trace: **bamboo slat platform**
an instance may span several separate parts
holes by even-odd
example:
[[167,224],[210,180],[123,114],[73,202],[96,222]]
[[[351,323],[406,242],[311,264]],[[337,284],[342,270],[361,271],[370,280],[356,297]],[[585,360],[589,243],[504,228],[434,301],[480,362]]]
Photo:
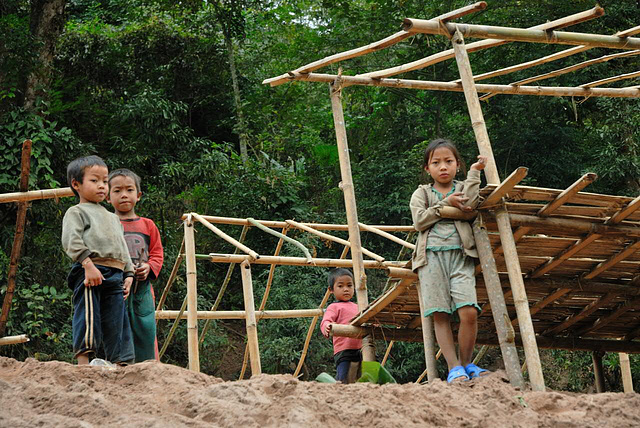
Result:
[[[640,237],[633,232],[640,232],[640,198],[634,198],[582,192],[576,193],[545,217],[535,216],[546,206],[555,200],[564,192],[560,190],[520,186],[515,186],[508,194],[505,204],[511,216],[520,221],[522,216],[529,220],[521,225],[512,223],[534,327],[540,347],[551,348],[640,352],[640,343],[632,339],[640,335]],[[422,340],[417,286],[417,276],[413,275],[409,281],[405,278],[393,278],[394,286],[370,304],[366,311],[352,322],[353,326],[374,326],[372,330],[377,339]],[[518,339],[516,311],[507,276],[507,268],[501,254],[499,233],[489,210],[482,210],[501,280],[509,315]],[[478,344],[498,344],[498,339],[481,271],[477,269],[477,284],[478,301],[483,310],[479,317]],[[552,224],[558,220],[581,227],[544,227],[546,222]],[[612,227],[597,233],[585,231],[588,225]],[[482,197],[490,195],[498,186],[490,185],[481,190]],[[392,300],[388,295],[397,294]],[[630,232],[623,235],[620,230]]]

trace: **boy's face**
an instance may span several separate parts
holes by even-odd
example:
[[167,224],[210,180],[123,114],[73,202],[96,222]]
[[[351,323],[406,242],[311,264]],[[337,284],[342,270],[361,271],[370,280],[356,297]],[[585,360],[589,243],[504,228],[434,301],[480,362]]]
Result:
[[332,292],[338,301],[349,301],[353,297],[354,293],[354,288],[353,279],[348,275],[345,275],[338,277],[334,283],[333,290]]
[[108,200],[119,214],[126,214],[132,212],[142,193],[137,190],[134,179],[126,176],[118,176],[111,178]]
[[76,180],[72,180],[72,186],[78,193],[80,199],[80,203],[86,203],[90,202],[97,203],[101,202],[106,198],[108,191],[108,169],[103,166],[93,165],[95,166],[85,167],[83,178],[81,183]]

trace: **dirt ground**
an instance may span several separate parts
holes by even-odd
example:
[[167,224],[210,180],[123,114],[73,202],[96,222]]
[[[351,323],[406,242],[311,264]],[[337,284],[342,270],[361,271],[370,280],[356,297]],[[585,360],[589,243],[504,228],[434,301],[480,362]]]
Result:
[[507,384],[504,372],[500,371],[483,378],[451,386],[440,380],[428,385],[409,384],[380,386],[369,384],[339,385],[300,381],[289,375],[261,375],[245,381],[226,381],[171,365],[150,362],[112,370],[99,367],[79,367],[61,362],[40,362],[32,359],[22,362],[0,356],[0,427],[96,427],[125,426],[148,427],[304,427],[423,427],[427,426],[450,427],[498,426],[503,427],[623,427],[640,426],[640,395],[615,393],[593,394],[519,391]]

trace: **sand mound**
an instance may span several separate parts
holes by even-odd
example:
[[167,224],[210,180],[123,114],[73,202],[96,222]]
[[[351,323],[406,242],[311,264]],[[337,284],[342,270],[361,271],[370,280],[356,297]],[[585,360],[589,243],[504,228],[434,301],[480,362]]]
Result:
[[369,384],[333,385],[299,381],[288,375],[260,375],[249,380],[229,382],[174,366],[156,363],[144,363],[114,370],[97,367],[79,367],[60,362],[39,362],[32,359],[22,362],[0,356],[0,426],[23,427],[45,426],[50,427],[131,426],[144,427],[209,426],[232,427],[285,426],[310,428],[315,426],[418,427],[430,426],[449,427],[467,426],[544,427],[556,426],[571,427],[640,426],[640,394],[588,394],[518,391],[508,384],[503,372],[497,372],[478,380],[452,386],[440,381],[427,385],[410,384],[381,386]]

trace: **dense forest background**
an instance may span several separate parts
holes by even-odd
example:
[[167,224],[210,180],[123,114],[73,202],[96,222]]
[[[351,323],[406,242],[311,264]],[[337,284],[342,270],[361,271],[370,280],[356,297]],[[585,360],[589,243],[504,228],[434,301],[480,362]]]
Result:
[[[34,140],[30,189],[66,187],[66,163],[78,156],[98,153],[111,168],[128,167],[142,176],[144,194],[136,212],[156,220],[167,254],[163,273],[154,286],[161,293],[178,253],[183,232],[180,216],[186,212],[233,217],[344,223],[345,218],[328,85],[300,82],[270,88],[260,82],[328,55],[370,43],[396,32],[403,17],[430,18],[468,3],[464,1],[368,0],[219,0],[215,1],[59,0],[1,0],[0,15],[0,193],[18,191],[22,140]],[[524,184],[565,189],[586,171],[599,174],[589,191],[636,196],[640,188],[640,105],[637,99],[581,99],[498,95],[482,105],[500,174],[503,178],[520,165],[531,168]],[[344,91],[344,107],[360,221],[372,224],[410,224],[408,199],[420,180],[420,154],[430,139],[442,135],[457,142],[466,161],[474,159],[477,149],[462,93],[355,87]],[[63,213],[74,199],[34,201],[29,210],[17,286],[6,334],[28,334],[30,343],[0,348],[0,355],[71,361],[71,302],[65,279],[70,263],[59,242]],[[463,18],[462,22],[528,27],[594,7],[594,0],[493,0],[485,11]],[[309,319],[261,321],[258,325],[263,369],[266,373],[292,373],[299,359]],[[238,378],[244,351],[244,322],[213,322],[201,346],[202,371],[229,379]],[[277,268],[267,309],[314,308],[320,303],[326,287],[326,271],[320,268]],[[449,47],[446,38],[420,35],[394,47],[341,64],[348,75],[409,62]],[[587,392],[593,383],[590,353],[541,351],[548,387]],[[475,74],[541,57],[567,47],[517,43],[469,54]],[[570,31],[611,34],[640,24],[640,0],[602,1],[605,16],[571,27]],[[573,86],[640,69],[637,56],[595,65],[548,81],[550,85]],[[415,381],[425,365],[421,344],[395,344],[387,365],[401,382]],[[199,261],[199,309],[211,309],[228,268]],[[310,380],[323,371],[333,372],[330,343],[315,332],[302,376]],[[0,272],[7,272],[16,219],[15,204],[0,204]],[[593,49],[569,58],[492,80],[507,83],[607,54],[603,49]],[[454,60],[404,75],[416,79],[448,81],[459,77]],[[181,323],[162,360],[187,366],[186,323]],[[236,270],[218,309],[230,310],[243,308],[240,275]],[[198,253],[234,251],[203,228],[196,238]],[[277,239],[251,229],[245,242],[261,254],[273,253]],[[605,355],[607,388],[622,390],[617,354]],[[292,235],[320,254],[337,258],[341,249],[305,235]],[[364,236],[364,245],[392,260],[397,257],[398,247]],[[185,294],[184,268],[167,300],[167,308],[179,309]],[[269,269],[256,267],[253,272],[257,303],[263,294]],[[370,299],[384,288],[385,277],[373,271],[369,275]],[[640,359],[632,355],[633,383],[640,385]],[[162,346],[172,324],[159,321],[159,341]],[[495,350],[482,362],[494,368],[500,363]],[[617,87],[639,85],[637,79],[618,82]],[[298,255],[296,248],[285,245],[283,255]],[[241,228],[227,227],[222,229],[238,238]],[[7,291],[3,273],[0,294]],[[380,359],[385,345],[379,344]]]

